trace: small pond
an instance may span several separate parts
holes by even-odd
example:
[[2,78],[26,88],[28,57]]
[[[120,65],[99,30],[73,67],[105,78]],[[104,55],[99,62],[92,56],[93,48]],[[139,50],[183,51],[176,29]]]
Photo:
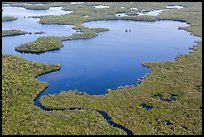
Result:
[[131,8],[129,9],[131,10],[137,10],[137,8],[133,7]]
[[102,5],[99,5],[95,6],[92,7],[96,8],[109,8],[109,6]]
[[181,9],[185,7],[181,6],[176,6],[172,5],[170,6],[166,6],[166,8],[171,9]]
[[170,98],[171,99],[165,99],[159,94],[157,94],[153,96],[157,97],[162,101],[168,102],[173,101],[175,101],[175,95],[171,95]]
[[36,3],[32,4],[28,3],[25,3],[25,5],[46,5],[42,3]]
[[157,10],[153,10],[146,12],[148,11],[142,10],[141,12],[137,13],[139,17],[140,16],[144,15],[153,16],[159,16],[163,11],[173,9],[181,9],[185,7],[179,6],[174,6],[170,5],[172,6],[168,5],[170,6],[166,6],[166,9]]
[[72,2],[69,4],[75,5],[80,4],[84,4],[84,2]]
[[139,13],[137,13],[139,17],[140,16],[144,15],[153,16],[159,16],[162,12],[163,11],[165,10],[153,10],[148,12],[143,12],[143,11]]
[[125,13],[117,13],[116,16],[118,17],[120,17],[129,16]]

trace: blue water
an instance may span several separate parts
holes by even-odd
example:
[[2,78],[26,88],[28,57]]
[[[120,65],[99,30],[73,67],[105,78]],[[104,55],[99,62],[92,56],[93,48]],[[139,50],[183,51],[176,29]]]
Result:
[[106,112],[100,111],[97,110],[97,112],[103,116],[104,118],[111,126],[119,128],[123,130],[128,134],[126,135],[133,135],[134,133],[125,127],[121,125],[114,123],[111,119]]
[[153,96],[160,98],[159,99],[166,102],[175,101],[175,95],[171,95],[170,98],[171,99],[163,99],[163,98],[160,94],[157,94]]
[[[2,37],[2,46],[3,54],[12,54],[19,55],[29,60],[40,62],[56,64],[61,64],[62,68],[58,71],[43,75],[37,78],[39,80],[48,82],[49,86],[34,102],[36,106],[40,107],[37,100],[43,95],[58,93],[63,90],[75,90],[84,91],[90,94],[105,94],[107,89],[115,89],[119,86],[132,85],[136,85],[137,80],[149,72],[150,70],[142,66],[142,62],[157,61],[161,61],[174,60],[177,55],[181,54],[185,54],[189,52],[188,48],[193,46],[195,40],[200,40],[200,38],[191,35],[187,32],[182,30],[178,30],[178,27],[182,26],[183,27],[188,25],[182,22],[170,21],[142,22],[118,20],[116,21],[94,21],[83,24],[89,27],[96,27],[109,28],[109,31],[99,33],[97,37],[91,39],[66,41],[63,42],[64,47],[56,51],[50,51],[39,55],[31,54],[22,54],[15,51],[15,47],[25,43],[33,41],[42,36],[69,36],[76,32],[70,25],[42,25],[38,23],[36,19],[26,18],[20,18],[11,22],[6,22],[2,24],[2,29],[12,29],[12,28],[35,32],[40,31],[45,31],[46,33],[39,35],[32,34],[10,37]],[[131,30],[131,32],[125,32],[126,29]],[[23,21],[23,25],[19,23]],[[33,10],[29,10],[30,13]]]
[[22,7],[13,7],[2,5],[3,12],[2,13],[3,16],[14,16],[18,18],[19,17],[23,17],[38,16],[53,15],[62,15],[71,13],[73,11],[66,11],[62,9],[64,8],[60,7],[51,7],[47,10],[28,10]]
[[150,106],[149,106],[143,103],[144,104],[139,105],[141,106],[147,110],[150,110],[154,107]]

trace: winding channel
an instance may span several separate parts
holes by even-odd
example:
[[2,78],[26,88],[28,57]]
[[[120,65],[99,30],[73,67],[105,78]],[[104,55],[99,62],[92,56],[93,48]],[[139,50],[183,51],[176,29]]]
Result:
[[[2,38],[2,54],[13,54],[24,57],[24,58],[32,61],[53,64],[61,64],[62,68],[58,71],[42,75],[36,78],[39,80],[48,82],[49,86],[42,92],[38,96],[34,101],[34,104],[42,110],[52,111],[44,108],[38,103],[41,96],[51,94],[58,93],[63,90],[71,90],[86,91],[88,94],[95,95],[105,94],[107,89],[118,89],[116,87],[130,85],[136,86],[136,81],[150,71],[150,70],[142,65],[143,62],[156,61],[161,61],[174,60],[177,55],[189,53],[189,49],[195,42],[201,38],[190,35],[191,34],[182,30],[178,30],[178,27],[184,27],[188,26],[186,23],[174,21],[165,21],[145,22],[117,20],[113,21],[93,21],[82,24],[88,27],[95,28],[100,27],[109,29],[111,31],[99,33],[94,39],[64,41],[63,43],[64,47],[56,51],[50,51],[39,55],[33,54],[25,54],[14,51],[16,46],[33,41],[42,36],[70,36],[77,31],[73,30],[71,25],[42,25],[38,23],[39,19],[37,18],[29,18],[29,17],[46,11],[46,15],[50,15],[49,10],[41,10],[42,12],[31,10],[26,10],[22,8],[12,7],[3,7],[3,16],[14,16],[18,18],[17,20],[9,22],[3,22],[2,27],[4,30],[9,29],[17,29],[29,32],[43,31],[47,32],[40,35],[32,34],[28,34],[20,36],[8,37]],[[98,112],[107,122],[110,125],[121,129],[129,135],[133,135],[133,132],[123,126],[113,122],[106,112],[98,110],[93,110]],[[54,13],[67,14],[72,12],[63,11],[59,8]],[[71,110],[79,108],[68,108]],[[66,109],[58,109],[62,111]]]
[[[108,114],[106,112],[98,110],[92,109],[91,110],[91,111],[95,111],[99,114],[106,120],[108,124],[112,126],[120,129],[126,132],[128,136],[129,135],[134,135],[134,133],[132,131],[125,127],[112,121]],[[74,110],[83,110],[81,109],[85,110],[89,110],[88,109],[82,108],[54,108],[48,109],[40,105],[42,110],[47,111],[59,110],[59,111]]]

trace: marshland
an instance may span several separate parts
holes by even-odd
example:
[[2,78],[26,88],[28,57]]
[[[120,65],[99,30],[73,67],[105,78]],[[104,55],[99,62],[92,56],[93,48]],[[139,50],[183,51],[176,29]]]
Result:
[[[21,2],[3,2],[2,7],[2,100],[2,126],[3,134],[61,134],[65,135],[74,134],[125,134],[144,135],[149,134],[153,135],[158,134],[176,135],[185,134],[202,134],[202,28],[202,8],[201,3],[179,2],[163,2],[159,3],[153,2],[121,2],[83,2],[79,3],[61,2],[25,3]],[[153,14],[144,14],[152,11]],[[159,12],[154,15],[154,10]]]

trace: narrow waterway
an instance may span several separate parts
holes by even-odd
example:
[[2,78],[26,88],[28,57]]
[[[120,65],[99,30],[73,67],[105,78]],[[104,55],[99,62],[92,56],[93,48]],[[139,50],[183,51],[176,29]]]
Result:
[[[99,114],[106,120],[108,124],[112,126],[120,129],[127,133],[127,135],[133,135],[134,133],[132,131],[125,127],[112,121],[108,114],[106,112],[99,110],[91,109],[91,111],[95,111]],[[72,110],[70,111],[75,110],[87,110],[89,109],[79,108],[51,108],[53,109],[44,108],[44,107],[40,105],[42,110],[46,111],[50,111],[57,110],[61,111]]]

